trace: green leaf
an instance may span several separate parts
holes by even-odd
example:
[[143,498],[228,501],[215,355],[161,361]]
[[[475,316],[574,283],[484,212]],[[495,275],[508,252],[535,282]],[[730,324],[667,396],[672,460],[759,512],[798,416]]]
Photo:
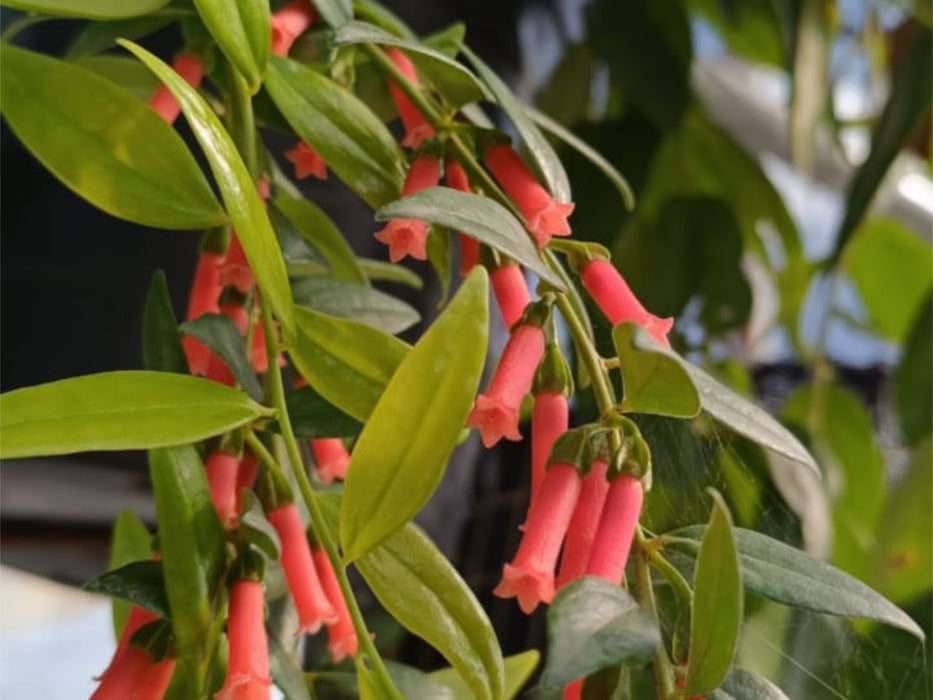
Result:
[[424,285],[423,280],[415,273],[403,266],[367,258],[359,258],[358,263],[370,281],[386,281],[404,285],[416,289],[422,289]]
[[444,53],[418,41],[404,39],[393,35],[372,24],[359,21],[351,21],[344,24],[335,32],[334,41],[339,46],[369,43],[395,47],[402,50],[412,61],[420,73],[429,80],[437,91],[453,108],[484,99],[487,94],[483,86],[472,73],[459,63]]
[[312,696],[305,682],[298,660],[280,642],[277,635],[267,630],[269,650],[270,671],[275,684],[282,692],[287,700],[312,700]]
[[717,688],[726,677],[732,665],[743,615],[743,590],[730,513],[718,492],[711,490],[713,509],[699,549],[694,576],[694,596],[691,620],[688,662],[684,688],[685,695],[705,694]]
[[453,271],[453,262],[451,244],[451,238],[447,231],[431,225],[426,245],[427,260],[436,274],[440,290],[438,308],[442,308],[446,302],[450,289]]
[[129,57],[106,54],[97,56],[90,56],[76,60],[77,65],[89,70],[107,79],[128,90],[141,100],[148,101],[153,95],[159,84],[157,79],[143,66],[137,61]]
[[145,560],[131,562],[115,569],[110,570],[84,584],[83,589],[89,592],[102,594],[122,600],[154,613],[163,618],[169,617],[169,610],[163,577],[162,563],[158,561]]
[[147,294],[142,323],[142,357],[144,367],[149,370],[164,372],[173,372],[186,375],[189,371],[187,359],[181,344],[178,326],[171,303],[164,272],[160,270],[153,274]]
[[598,168],[615,187],[618,191],[626,208],[631,210],[635,205],[634,194],[627,180],[604,156],[571,131],[542,112],[532,107],[528,107],[527,111],[531,118],[542,128],[576,151]]
[[385,664],[391,678],[399,691],[406,698],[413,698],[419,700],[455,700],[453,693],[450,689],[421,670],[400,663],[387,660]]
[[[437,649],[457,671],[475,698],[496,700],[503,697],[504,672],[501,654],[494,630],[478,600],[456,570],[423,532],[413,524],[407,524],[354,562],[360,573],[382,606],[405,628]],[[339,515],[336,497],[319,501],[331,526],[336,527]]]
[[64,56],[65,60],[75,60],[87,57],[102,58],[123,58],[116,56],[95,56],[113,47],[118,38],[136,40],[155,32],[169,24],[190,15],[190,10],[166,8],[157,14],[126,19],[92,22],[88,24],[76,34]]
[[269,303],[281,326],[286,342],[293,338],[295,325],[286,269],[275,234],[255,186],[232,140],[216,115],[204,99],[168,66],[153,55],[135,44],[121,40],[121,44],[135,55],[160,78],[178,102],[206,156],[219,187],[226,208],[262,294],[263,301]]
[[410,520],[428,500],[442,478],[447,461],[458,441],[462,427],[473,402],[484,364],[488,329],[487,277],[484,268],[478,267],[466,279],[448,306],[399,365],[375,407],[354,448],[345,482],[341,511],[340,536],[346,562],[355,560]]
[[653,617],[639,606],[635,600],[618,586],[598,578],[584,577],[564,587],[559,591],[547,613],[548,641],[548,655],[540,682],[541,688],[554,689],[606,667],[643,662],[653,657],[661,643],[660,632]]
[[410,39],[415,39],[416,35],[405,23],[402,19],[376,0],[352,0],[353,10],[356,16],[370,22],[394,35]]
[[178,662],[173,684],[184,698],[202,697],[206,694],[205,681],[211,653],[209,635],[213,620],[211,600],[220,583],[225,551],[225,537],[212,503],[204,467],[194,446],[185,446],[149,451],[149,468],[159,526],[159,543],[165,583],[178,657]]
[[55,16],[94,19],[114,19],[132,17],[152,13],[168,4],[170,0],[3,0],[3,6]]
[[308,200],[279,195],[274,201],[274,205],[292,224],[297,232],[321,254],[327,262],[335,279],[364,284],[368,284],[368,279],[359,264],[351,248],[341,233],[324,211]]
[[787,69],[786,49],[791,48],[785,36],[783,10],[768,0],[689,0],[687,7],[711,25],[734,54],[749,60],[769,64],[782,70]]
[[234,429],[270,412],[241,392],[208,380],[171,373],[144,371],[118,371],[72,378],[16,390],[0,395],[0,455],[4,458],[43,456],[95,450],[145,449],[194,442]]
[[734,668],[724,680],[721,687],[709,694],[709,700],[789,700],[786,694],[776,685],[769,680],[759,675],[740,668]]
[[290,349],[290,355],[301,376],[328,402],[356,420],[366,421],[397,367],[409,350],[408,344],[370,326],[354,321],[336,318],[298,306],[295,310],[298,328],[295,345]]
[[[619,358],[624,390],[624,396],[620,406],[624,412],[648,413],[689,418],[697,415],[701,407],[698,393],[682,364],[671,358],[667,353],[640,349],[657,345],[640,327],[632,323],[623,323],[616,326],[612,333],[614,345]],[[639,347],[632,341],[639,335]]]
[[[841,571],[796,549],[765,535],[736,527],[734,533],[744,584],[747,589],[777,602],[817,612],[846,617],[876,620],[904,630],[922,639],[923,631],[909,616],[871,588]],[[705,529],[705,526],[692,526],[663,535],[666,545],[695,557]]]
[[376,212],[376,221],[387,221],[394,218],[407,218],[420,219],[449,229],[458,231],[506,254],[560,289],[564,288],[563,282],[541,261],[536,247],[522,225],[506,208],[489,198],[444,187],[432,187],[395,201]]
[[316,150],[329,167],[346,184],[372,207],[377,208],[397,198],[402,186],[404,157],[396,141],[383,122],[358,98],[326,77],[293,61],[272,57],[266,77],[266,87],[273,101],[300,139]]
[[515,127],[531,156],[531,164],[555,199],[562,202],[570,202],[572,198],[570,184],[563,167],[553,148],[538,128],[529,115],[527,106],[520,102],[504,82],[475,54],[464,44],[461,49],[506,115]]
[[255,400],[261,401],[263,397],[263,389],[247,358],[247,351],[244,340],[234,322],[227,316],[215,313],[208,313],[180,325],[179,330],[186,335],[196,339],[211,349],[225,364],[241,387]]
[[[132,510],[123,510],[116,517],[112,530],[110,555],[108,563],[108,570],[112,571],[132,562],[147,559],[152,555],[152,535],[139,517]],[[119,638],[124,626],[130,607],[126,601],[115,598],[112,602],[112,613],[115,638]]]
[[409,304],[372,287],[349,282],[326,278],[307,278],[293,284],[293,294],[297,304],[332,316],[354,320],[363,323],[390,334],[397,334],[411,327],[420,320],[420,314]]
[[324,20],[333,28],[337,28],[347,21],[351,20],[353,16],[353,9],[350,0],[312,0],[312,3],[316,8]]
[[[502,700],[511,700],[516,697],[536,669],[540,659],[540,654],[535,648],[527,651],[507,657],[503,660],[505,679],[504,688]],[[453,691],[455,700],[473,700],[474,696],[455,668],[445,668],[429,674],[431,678],[445,685]]]
[[798,11],[798,21],[793,43],[795,51],[792,73],[792,92],[789,109],[790,144],[793,164],[806,174],[812,174],[816,136],[825,112],[828,99],[832,4],[823,0],[811,0],[802,3]]
[[454,22],[446,27],[421,38],[421,42],[425,45],[440,52],[449,58],[454,59],[460,52],[460,48],[465,38],[466,32],[466,25],[462,22]]
[[[885,337],[894,341],[903,341],[922,302],[928,295],[933,284],[933,248],[915,233],[898,222],[890,219],[872,219],[859,226],[846,247],[842,260],[844,268],[852,280],[867,311],[872,327]],[[895,288],[898,294],[890,293]]]
[[361,423],[347,415],[328,402],[310,387],[304,387],[286,394],[286,404],[294,432],[297,436],[315,439],[325,437],[355,437],[362,429]]
[[252,92],[256,92],[260,86],[270,52],[270,25],[268,0],[193,0],[201,19],[222,52],[241,74]]
[[276,530],[266,518],[261,504],[252,491],[248,489],[242,489],[240,497],[242,503],[238,517],[239,529],[245,540],[259,548],[271,561],[278,560],[280,548],[280,541]]
[[168,229],[196,229],[224,224],[226,219],[205,178],[180,136],[140,99],[108,79],[78,65],[3,44],[0,48],[4,77],[0,91],[3,113],[10,127],[28,150],[68,188],[108,214],[141,224]]
[[928,296],[921,306],[904,346],[903,354],[894,376],[895,397],[902,436],[908,445],[914,446],[925,437],[930,435],[933,424],[933,335],[929,332],[933,324],[933,296]]

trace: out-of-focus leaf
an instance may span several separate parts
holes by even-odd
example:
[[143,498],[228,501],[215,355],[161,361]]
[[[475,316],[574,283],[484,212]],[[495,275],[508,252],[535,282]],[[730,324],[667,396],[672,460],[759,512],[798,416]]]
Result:
[[241,74],[252,92],[258,91],[270,52],[270,24],[268,0],[194,0],[194,4],[202,21],[222,52]]
[[889,219],[871,219],[858,227],[847,246],[842,259],[843,267],[851,278],[867,311],[871,326],[887,339],[902,342],[910,328],[922,301],[928,297],[933,283],[933,249],[915,233],[896,221]]
[[817,130],[827,105],[830,39],[829,34],[829,24],[832,5],[826,0],[804,0],[799,11],[799,20],[796,33],[796,52],[794,58],[792,92],[790,107],[790,144],[794,164],[805,173],[811,172],[813,164],[813,152]]
[[[112,530],[110,556],[108,564],[108,571],[112,571],[132,562],[149,559],[152,552],[152,536],[140,518],[132,510],[123,510],[116,517]],[[119,638],[129,611],[129,603],[116,597],[112,602],[112,610],[113,624],[115,637]]]
[[454,59],[459,53],[466,34],[466,26],[461,22],[454,22],[446,27],[431,34],[421,38],[421,42],[425,45],[440,52],[449,58]]
[[313,4],[326,22],[333,28],[337,28],[347,21],[351,20],[353,16],[353,9],[350,0],[311,0]]
[[452,249],[450,245],[450,237],[447,232],[437,227],[431,227],[426,245],[427,258],[438,279],[440,290],[439,308],[443,306],[446,302],[450,287],[453,271]]
[[[505,686],[502,700],[511,700],[515,698],[534,672],[540,660],[540,653],[533,649],[504,658]],[[446,686],[452,690],[454,700],[473,700],[474,696],[469,688],[454,668],[446,668],[430,673],[430,677]]]
[[276,530],[266,518],[261,504],[251,490],[244,489],[240,496],[241,501],[240,512],[238,516],[239,531],[245,540],[259,548],[272,561],[278,560],[280,548],[280,541]]
[[783,70],[786,66],[785,35],[780,8],[769,0],[688,0],[687,5],[691,11],[699,14],[712,25],[732,52],[746,59],[772,65]]
[[430,675],[416,668],[392,661],[386,661],[385,664],[390,676],[398,689],[405,698],[414,698],[420,700],[456,700],[452,690],[436,680]]
[[909,445],[914,446],[923,438],[931,434],[933,423],[933,337],[930,332],[933,322],[933,296],[928,296],[912,324],[911,330],[905,343],[904,352],[895,374],[895,396],[902,436]]
[[315,439],[326,437],[355,437],[362,429],[361,423],[344,413],[328,402],[310,387],[304,387],[286,394],[286,404],[294,432],[297,436]]
[[375,0],[353,0],[353,10],[355,16],[379,27],[393,35],[407,39],[417,39],[416,35],[403,20],[383,5]]
[[244,340],[233,321],[224,314],[208,313],[180,325],[181,333],[194,338],[208,347],[221,358],[236,380],[249,395],[258,401],[263,399],[263,389],[250,364]]
[[267,632],[269,651],[270,671],[275,684],[282,692],[287,700],[313,700],[314,696],[310,692],[308,686],[305,682],[300,665],[294,654],[282,646],[276,635]]
[[588,44],[582,42],[565,47],[562,57],[535,100],[540,110],[532,110],[531,114],[541,127],[549,130],[547,125],[538,117],[546,115],[551,123],[568,128],[590,116],[592,84],[596,61],[592,51]]
[[393,335],[408,329],[420,320],[420,315],[412,306],[386,293],[369,286],[327,278],[307,278],[293,284],[293,294],[297,304],[332,316],[358,321]]
[[367,258],[362,258],[357,261],[370,281],[386,281],[401,284],[416,289],[423,289],[424,281],[415,273],[403,266]]
[[206,179],[179,135],[140,99],[117,84],[81,66],[4,44],[0,50],[3,66],[2,109],[9,126],[30,152],[72,191],[109,214],[141,224],[168,229],[198,229],[223,224],[227,220]]
[[3,4],[8,7],[55,16],[106,20],[133,17],[149,14],[167,5],[170,0],[4,0]]
[[111,570],[85,583],[83,589],[92,593],[97,593],[117,598],[154,613],[161,617],[169,617],[169,610],[163,577],[162,563],[158,561],[146,560],[128,563],[116,569]]
[[740,668],[734,668],[725,679],[720,687],[709,694],[710,700],[789,700],[786,694],[776,685],[769,680],[759,675]]
[[129,57],[106,54],[97,56],[88,56],[75,61],[78,65],[108,79],[133,93],[137,97],[142,100],[148,101],[158,87],[158,80],[143,66],[137,61]]
[[[189,15],[190,11],[167,8],[157,14],[127,19],[93,22],[86,25],[75,37],[64,56],[65,60],[76,60],[102,53],[114,46],[118,38],[135,40],[148,35],[179,19]],[[94,56],[99,59],[105,56]]]
[[143,365],[147,370],[188,374],[189,369],[186,357],[182,346],[177,324],[169,295],[164,273],[160,270],[153,274],[147,294],[142,323],[142,353]]

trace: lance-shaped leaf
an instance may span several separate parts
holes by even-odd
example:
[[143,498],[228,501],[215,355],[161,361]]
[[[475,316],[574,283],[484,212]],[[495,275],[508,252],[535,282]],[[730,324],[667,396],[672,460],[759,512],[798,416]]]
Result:
[[357,97],[325,76],[294,61],[272,57],[266,77],[266,88],[273,101],[297,135],[317,152],[333,172],[373,208],[377,208],[397,198],[402,186],[404,157],[396,141],[383,122]]
[[[868,586],[835,568],[777,540],[750,530],[735,527],[734,532],[744,585],[749,590],[777,602],[818,612],[845,617],[876,620],[904,630],[922,639],[924,635],[922,629],[907,614]],[[705,526],[693,526],[674,531],[663,536],[667,546],[696,557],[699,547],[698,542],[703,536]]]
[[286,341],[294,337],[294,321],[291,297],[285,265],[275,234],[255,186],[231,138],[216,115],[204,99],[168,66],[153,55],[132,42],[120,41],[121,45],[128,49],[158,76],[177,100],[206,156],[219,187],[226,208],[262,294],[263,301],[270,305],[282,328]]
[[147,294],[142,321],[142,353],[143,365],[147,370],[188,374],[189,370],[188,363],[182,345],[177,323],[169,296],[165,274],[160,270],[153,274]]
[[167,5],[170,0],[81,0],[77,2],[73,0],[4,0],[3,5],[14,8],[54,16],[107,20],[139,16],[154,12]]
[[397,367],[409,350],[408,344],[372,327],[352,320],[340,319],[301,307],[295,309],[298,326],[296,341],[290,352],[295,367],[312,388],[331,404],[358,421],[366,421]]
[[159,85],[157,78],[134,58],[127,56],[118,56],[110,54],[83,57],[76,61],[78,65],[93,72],[130,91],[140,99],[147,101],[153,96]]
[[221,358],[235,379],[250,396],[257,400],[261,400],[263,396],[263,389],[247,358],[247,352],[244,340],[233,321],[223,314],[208,313],[180,325],[181,332],[203,343]]
[[205,379],[171,373],[144,371],[118,371],[72,378],[12,391],[0,395],[0,455],[4,458],[43,456],[95,450],[147,449],[195,442],[226,432],[272,412],[239,391]]
[[[687,372],[681,364],[664,352],[640,349],[644,347],[658,346],[638,325],[631,323],[621,323],[612,330],[613,341],[618,355],[623,382],[624,396],[620,407],[625,412],[648,413],[688,418],[697,415],[701,407],[699,396]],[[641,347],[636,347],[633,341],[638,334]]]
[[[505,678],[503,700],[511,700],[517,696],[537,667],[540,659],[540,654],[537,650],[533,649],[504,658],[503,662]],[[431,678],[441,683],[451,689],[455,700],[473,700],[473,693],[454,668],[445,668],[429,674]]]
[[449,229],[458,231],[506,254],[558,288],[563,290],[564,284],[542,261],[534,244],[522,225],[506,208],[489,198],[444,187],[432,187],[395,201],[376,212],[376,221],[386,221],[396,218],[420,219]]
[[420,314],[409,304],[370,286],[327,278],[307,278],[293,284],[293,294],[297,304],[336,317],[355,320],[391,334],[396,334],[408,329],[420,320]]
[[4,75],[0,91],[3,113],[9,125],[28,150],[68,188],[108,214],[141,224],[168,229],[196,229],[224,224],[226,217],[195,160],[178,134],[139,98],[117,84],[81,66],[4,44],[0,49]]
[[84,590],[113,597],[150,611],[162,617],[169,617],[169,610],[163,576],[163,567],[160,561],[145,560],[132,562],[111,570],[89,581],[83,586]]
[[740,668],[734,668],[725,679],[720,687],[708,695],[709,700],[789,700],[788,696],[776,685],[762,676]]
[[[297,436],[311,438],[334,437],[352,437],[358,435],[362,428],[361,423],[336,408],[310,387],[304,387],[286,394],[286,404],[294,432]],[[277,423],[273,423],[273,429],[278,429]]]
[[584,577],[562,588],[547,613],[548,638],[548,654],[540,685],[545,692],[562,689],[565,684],[606,667],[646,661],[655,654],[661,643],[660,632],[653,617],[639,606],[635,600],[618,586],[598,578]]
[[473,401],[485,360],[488,328],[487,277],[484,268],[477,267],[467,278],[450,304],[402,361],[376,405],[353,450],[346,480],[341,508],[340,537],[346,561],[353,561],[408,522],[428,500],[439,483]]
[[423,280],[415,273],[403,266],[368,258],[362,258],[357,261],[370,281],[383,281],[396,283],[416,289],[422,289],[424,285]]
[[[118,38],[136,40],[157,31],[167,25],[191,14],[191,10],[186,8],[167,8],[157,14],[126,19],[93,22],[89,23],[76,33],[64,56],[65,60],[76,60],[88,57],[102,58],[101,54],[114,46]],[[119,2],[124,8],[128,3]]]
[[730,514],[718,493],[711,490],[713,509],[700,546],[694,577],[694,598],[692,608],[689,649],[689,660],[684,689],[685,694],[704,694],[718,687],[729,672],[735,653],[743,611],[743,591]]
[[258,91],[270,52],[270,34],[269,5],[268,0],[193,0],[201,19],[220,49],[241,74],[252,92]]
[[[123,510],[117,515],[112,529],[110,557],[108,563],[108,570],[112,571],[132,562],[149,559],[152,552],[152,535],[138,516],[132,510]],[[112,614],[115,638],[119,638],[124,626],[129,610],[129,603],[117,598],[112,601]]]
[[360,21],[352,21],[344,24],[335,32],[334,41],[337,45],[350,45],[369,43],[391,46],[402,50],[436,89],[452,106],[457,107],[484,99],[488,93],[476,77],[464,66],[440,51],[418,41],[399,38],[372,24]]

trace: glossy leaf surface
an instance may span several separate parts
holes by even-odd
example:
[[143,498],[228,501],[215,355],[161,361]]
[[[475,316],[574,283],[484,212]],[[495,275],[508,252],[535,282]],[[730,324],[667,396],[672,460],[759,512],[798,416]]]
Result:
[[269,0],[193,0],[201,19],[223,53],[241,74],[253,93],[259,88],[270,52]]
[[420,315],[413,307],[397,298],[372,287],[355,283],[326,278],[308,278],[293,284],[293,294],[297,304],[332,316],[358,321],[393,335],[408,329],[420,321]]

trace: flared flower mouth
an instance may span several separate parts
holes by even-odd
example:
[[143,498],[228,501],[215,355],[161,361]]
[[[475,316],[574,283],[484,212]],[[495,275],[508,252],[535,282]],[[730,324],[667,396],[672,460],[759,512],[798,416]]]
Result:
[[554,598],[554,576],[553,571],[542,571],[529,567],[523,567],[505,564],[503,568],[503,578],[493,592],[497,597],[506,598],[517,597],[519,606],[524,613],[529,614],[533,612],[540,603],[549,604]]
[[398,262],[407,256],[420,260],[427,260],[426,247],[428,232],[426,224],[422,221],[414,219],[394,219],[389,222],[387,226],[374,235],[377,240],[389,246],[389,258],[392,263]]
[[229,674],[223,686],[214,696],[218,700],[268,700],[269,696],[271,681],[268,677],[264,679],[256,676],[242,673]]
[[296,179],[301,180],[313,176],[319,179],[323,180],[327,179],[327,171],[326,164],[319,154],[304,142],[298,141],[294,147],[284,153],[284,158],[293,164]]
[[331,635],[328,642],[327,647],[334,663],[339,663],[346,658],[355,656],[358,649],[358,641],[356,635],[352,631],[348,634],[342,632],[338,633],[332,632],[335,628],[331,627]]
[[539,247],[545,247],[552,236],[564,237],[572,234],[568,219],[574,209],[574,203],[563,203],[549,198],[544,206],[533,213],[526,214],[527,224]]
[[519,412],[517,407],[508,405],[502,401],[485,395],[479,395],[472,410],[467,419],[467,425],[480,429],[482,441],[485,447],[490,448],[503,438],[514,441],[520,441],[522,438],[518,428],[519,420]]

